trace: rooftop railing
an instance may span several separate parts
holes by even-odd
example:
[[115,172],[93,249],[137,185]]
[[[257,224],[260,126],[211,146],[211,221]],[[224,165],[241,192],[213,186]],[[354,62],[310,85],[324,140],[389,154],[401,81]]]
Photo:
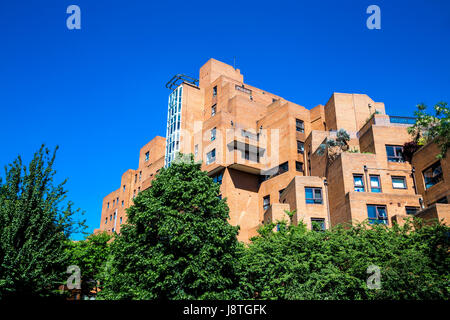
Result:
[[391,123],[408,124],[412,125],[415,124],[416,119],[413,117],[394,116],[393,116],[389,116],[390,120]]

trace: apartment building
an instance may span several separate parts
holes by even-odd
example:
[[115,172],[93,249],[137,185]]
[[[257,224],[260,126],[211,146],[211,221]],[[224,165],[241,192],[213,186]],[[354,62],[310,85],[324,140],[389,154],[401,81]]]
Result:
[[[437,182],[438,186],[428,189],[423,183],[423,171],[431,165],[435,173],[439,171],[427,150],[419,152],[412,162],[415,167],[403,160],[402,145],[412,139],[406,131],[414,119],[386,115],[384,103],[374,101],[365,94],[333,93],[326,104],[309,109],[266,91],[246,84],[240,70],[211,58],[200,68],[199,79],[176,74],[166,85],[171,91],[169,95],[166,138],[156,137],[141,149],[138,169],[126,171],[122,176],[120,188],[104,197],[99,231],[120,232],[121,225],[126,222],[125,209],[133,204],[133,197],[149,186],[160,168],[170,166],[177,153],[192,153],[196,161],[202,161],[202,167],[221,187],[221,197],[226,198],[230,211],[230,224],[240,225],[239,240],[246,241],[257,234],[257,229],[264,223],[286,218],[285,210],[294,212],[291,223],[304,222],[308,228],[325,229],[340,223],[353,223],[368,219],[372,223],[383,223],[391,225],[434,204],[443,193],[449,199],[448,180],[448,158],[440,161],[444,177]],[[349,149],[339,153],[330,161],[328,151],[324,154],[318,151],[328,139],[333,139],[341,128],[350,134]],[[428,215],[438,218],[449,217],[449,205],[439,203],[438,208]]]

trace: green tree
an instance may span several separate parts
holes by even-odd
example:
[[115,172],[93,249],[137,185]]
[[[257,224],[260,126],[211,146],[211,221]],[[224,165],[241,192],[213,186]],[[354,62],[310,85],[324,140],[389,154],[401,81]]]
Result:
[[69,243],[68,252],[71,265],[75,265],[80,268],[81,276],[81,291],[82,295],[91,295],[91,290],[101,289],[101,276],[106,266],[107,260],[109,256],[110,241],[112,236],[105,232],[91,235],[82,241],[74,241]]
[[134,205],[127,210],[128,224],[121,227],[121,234],[116,237],[111,247],[112,256],[105,274],[105,286],[98,296],[107,299],[199,299],[232,298],[238,281],[236,270],[238,263],[238,250],[240,246],[237,240],[238,227],[231,226],[228,222],[229,210],[225,200],[219,198],[219,185],[213,182],[206,172],[200,171],[201,163],[194,163],[192,155],[183,157],[186,161],[181,161],[181,155],[167,168],[163,168],[152,183],[152,187],[140,193],[134,200]]
[[27,169],[23,164],[20,156],[5,168],[5,180],[0,179],[0,298],[32,296],[47,297],[54,295],[58,285],[63,284],[68,276],[66,272],[68,257],[66,251],[68,239],[72,233],[84,230],[84,222],[76,222],[73,215],[80,210],[74,210],[72,202],[66,200],[65,180],[59,184],[54,184],[55,171],[53,168],[57,147],[51,155],[49,150],[43,146],[35,154]]
[[[449,228],[443,225],[435,224],[431,226],[421,225],[417,222],[409,222],[401,227],[395,225],[391,228],[380,225],[370,226],[366,223],[351,227],[339,227],[323,232],[309,231],[304,224],[289,225],[284,221],[279,223],[278,233],[273,231],[274,223],[261,228],[260,233],[243,253],[240,266],[241,287],[240,292],[243,298],[256,299],[317,299],[321,300],[342,299],[448,299],[450,286]],[[372,265],[379,267],[381,289],[369,289],[366,281],[369,276],[367,269]]]
[[446,102],[439,102],[434,107],[434,115],[426,112],[427,105],[423,104],[417,105],[417,109],[414,114],[416,118],[415,124],[407,129],[409,133],[414,136],[414,141],[420,145],[424,145],[430,142],[435,142],[440,147],[441,151],[437,157],[441,158],[445,157],[446,153],[450,146],[450,110]]

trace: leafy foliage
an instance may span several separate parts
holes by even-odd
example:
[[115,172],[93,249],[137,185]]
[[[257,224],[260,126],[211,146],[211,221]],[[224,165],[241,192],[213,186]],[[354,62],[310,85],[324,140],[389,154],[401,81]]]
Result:
[[421,147],[416,141],[412,141],[410,142],[406,142],[403,146],[403,153],[402,151],[403,157],[406,161],[411,162],[412,160],[413,154]]
[[70,241],[67,249],[69,257],[70,264],[78,266],[80,268],[81,276],[81,291],[82,295],[90,295],[91,290],[101,287],[101,277],[106,265],[109,254],[110,241],[113,237],[106,232],[91,235],[86,239],[82,241]]
[[55,172],[53,168],[57,147],[51,155],[49,150],[43,146],[35,154],[28,167],[23,165],[20,156],[11,164],[5,168],[5,181],[0,179],[0,298],[32,296],[47,297],[55,295],[54,291],[67,277],[65,273],[67,267],[68,257],[66,251],[69,236],[73,233],[84,229],[84,222],[77,222],[72,218],[78,210],[74,210],[71,201],[65,203],[67,191],[63,188],[66,181],[56,185],[53,183]]
[[332,162],[341,152],[349,150],[348,142],[350,141],[350,137],[348,133],[347,133],[345,129],[340,129],[337,133],[336,139],[331,139],[327,138],[325,142],[319,146],[318,151],[318,155],[323,155],[326,151],[329,161]]
[[[305,224],[291,225],[278,221],[282,225],[277,233],[273,231],[274,224],[266,226],[243,253],[240,265],[241,288],[240,293],[244,299],[399,299],[449,299],[450,285],[449,228],[443,225],[424,226],[419,221],[409,222],[401,227],[396,225],[391,228],[379,225],[371,226],[364,224],[347,228],[341,226],[329,231],[321,232],[307,231]],[[366,269],[371,265],[377,265],[381,271],[381,290],[369,289],[366,282],[369,276]]]
[[219,199],[219,186],[200,169],[200,163],[194,163],[192,156],[173,162],[169,168],[163,168],[152,183],[152,187],[142,192],[135,198],[134,205],[127,210],[128,224],[121,228],[121,234],[117,236],[111,247],[112,256],[105,274],[106,284],[99,297],[106,299],[196,299],[232,298],[238,281],[236,273],[238,258],[237,253],[240,246],[236,237],[238,228],[228,224],[229,210],[224,200]]
[[414,141],[420,145],[424,145],[433,141],[440,147],[441,151],[437,157],[441,158],[445,157],[446,153],[450,146],[450,110],[446,102],[439,102],[434,107],[434,115],[426,113],[427,106],[424,104],[419,104],[415,113],[416,121],[414,125],[408,128],[409,133],[414,136]]

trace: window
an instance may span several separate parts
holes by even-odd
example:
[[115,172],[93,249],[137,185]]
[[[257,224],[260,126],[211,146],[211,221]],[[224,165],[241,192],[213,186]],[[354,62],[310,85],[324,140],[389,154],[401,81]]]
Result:
[[115,200],[113,200],[113,208],[115,205]]
[[137,183],[137,174],[135,174],[135,183]]
[[386,209],[386,206],[382,205],[367,205],[368,217],[370,225],[371,224],[377,224],[381,223],[384,224],[388,224]]
[[390,145],[386,145],[386,149],[387,157],[388,161],[393,162],[404,162],[403,155],[403,147],[401,146]]
[[139,186],[138,189],[138,194],[139,194],[141,190]]
[[196,144],[194,148],[194,156],[196,157],[198,154],[198,144]]
[[216,138],[216,128],[215,126],[212,130],[211,128],[211,141],[214,141]]
[[304,131],[304,122],[302,120],[296,119],[296,131],[301,132],[303,133]]
[[133,200],[136,196],[136,190],[134,190],[133,193]]
[[321,204],[323,203],[322,194],[322,190],[321,188],[305,187],[305,193],[306,203],[309,204]]
[[286,163],[281,163],[283,164],[279,165],[279,169],[278,174],[281,174],[286,172],[289,171],[289,167],[288,162],[284,162]]
[[217,86],[214,86],[213,89],[213,97],[216,97],[217,95]]
[[269,208],[270,204],[270,195],[268,195],[264,197],[263,200],[263,210],[267,210]]
[[394,189],[406,189],[406,179],[405,177],[397,176],[392,176],[392,184]]
[[115,232],[115,228],[112,228],[112,232]]
[[440,162],[439,161],[434,164],[423,171],[423,175],[426,189],[430,188],[431,187],[439,182],[443,180],[443,176],[442,169]]
[[126,185],[123,185],[123,191],[127,190],[126,189]]
[[207,153],[207,155],[206,164],[210,164],[214,162],[215,162],[216,153],[215,149],[214,149]]
[[112,221],[112,215],[110,215],[110,221]]
[[142,171],[140,171],[139,174],[139,181],[141,181],[142,175]]
[[303,163],[296,161],[296,171],[303,172]]
[[250,160],[250,154],[249,150],[245,150],[244,155],[244,159],[246,160]]
[[285,189],[284,187],[283,189],[279,190],[279,201],[281,201],[281,196]]
[[217,174],[212,177],[213,181],[219,184],[220,186],[222,183],[223,175],[223,171]]
[[105,219],[105,224],[107,224],[108,220],[107,216]]
[[354,191],[359,192],[365,192],[364,179],[362,174],[355,174],[353,175],[354,185]]
[[448,202],[447,197],[444,197],[439,199],[435,202],[437,203],[448,204]]
[[304,152],[304,143],[300,141],[297,141],[297,153],[303,154]]
[[311,218],[311,229],[314,231],[320,231],[322,232],[326,230],[325,223],[325,219],[321,218]]
[[211,116],[214,116],[216,113],[216,104],[214,104],[211,108]]
[[145,155],[145,161],[148,161],[149,159],[149,152],[146,152]]
[[119,204],[119,198],[117,196],[116,202],[118,206]]
[[109,209],[110,205],[109,201],[107,204],[107,208]]
[[380,176],[376,175],[370,175],[370,182],[371,192],[376,193],[380,193],[381,191],[381,189]]
[[409,206],[405,207],[406,208],[406,212],[408,215],[412,215],[416,214],[419,209],[419,207],[407,207]]
[[122,199],[121,206],[124,207],[124,201]]
[[120,220],[119,224],[122,224],[122,217],[120,217]]

